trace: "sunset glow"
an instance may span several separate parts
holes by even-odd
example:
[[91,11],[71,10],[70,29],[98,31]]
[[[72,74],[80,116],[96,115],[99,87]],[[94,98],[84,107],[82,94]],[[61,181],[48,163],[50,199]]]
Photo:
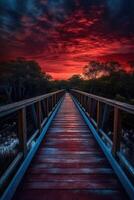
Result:
[[5,60],[14,59],[17,57],[22,57],[35,60],[39,63],[42,68],[42,70],[52,75],[56,79],[67,79],[72,75],[82,73],[84,66],[91,60],[95,59],[104,61],[107,60],[116,60],[121,62],[126,67],[129,60],[133,60],[134,56],[134,1],[128,0],[99,0],[101,1],[93,0],[28,0],[24,1],[8,0],[0,2],[0,61]]

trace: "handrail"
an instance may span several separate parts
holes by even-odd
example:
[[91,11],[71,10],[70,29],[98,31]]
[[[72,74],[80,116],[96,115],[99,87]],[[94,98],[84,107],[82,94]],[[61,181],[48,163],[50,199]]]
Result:
[[[93,125],[96,129],[97,133],[101,136],[101,140],[103,137],[111,147],[111,151],[112,155],[118,160],[119,158],[121,162],[123,162],[124,165],[128,172],[134,177],[134,166],[133,166],[128,162],[130,161],[124,162],[125,158],[125,156],[123,160],[123,154],[122,156],[118,156],[122,154],[120,154],[122,134],[122,111],[124,111],[130,114],[134,114],[134,106],[129,104],[109,99],[95,95],[78,90],[72,89],[71,92],[72,94],[77,100],[84,110],[88,115],[89,118],[93,124]],[[111,140],[107,135],[102,129],[101,124],[100,126],[102,119],[102,105],[101,103],[105,104],[103,105],[108,105],[112,107],[113,107],[113,137]],[[96,118],[95,120],[93,119],[92,114],[93,109],[91,109],[91,108],[93,104],[92,104],[95,99],[96,103],[96,111],[95,109],[96,115],[95,113]]]
[[[7,183],[8,181],[18,168],[19,163],[23,163],[21,162],[24,161],[33,145],[32,142],[36,143],[42,132],[49,119],[48,119],[56,108],[63,96],[65,92],[64,90],[61,90],[54,92],[24,100],[3,106],[0,107],[0,112],[1,130],[1,135],[3,130],[5,136],[5,126],[6,124],[6,129],[9,128],[8,132],[11,136],[12,130],[9,129],[12,125],[12,124],[16,126],[14,133],[15,134],[18,141],[17,146],[18,144],[16,156],[12,158],[12,154],[9,160],[11,160],[6,167],[4,165],[2,176],[1,174],[0,181],[0,187],[3,191],[5,187],[6,189]],[[30,134],[30,136],[28,131],[29,125],[33,124],[34,128]],[[28,117],[30,112],[31,117],[32,115],[33,121],[28,122],[29,118]],[[3,127],[3,123],[4,125],[4,130]],[[14,119],[14,115],[15,113],[15,117]]]
[[[122,184],[124,188],[130,197],[130,199],[133,199],[134,193],[134,167],[133,165],[128,158],[123,152],[121,149],[123,143],[122,142],[122,135],[125,130],[125,128],[123,131],[122,124],[122,117],[124,116],[124,112],[125,110],[125,115],[126,117],[126,112],[132,115],[133,115],[134,113],[134,106],[124,103],[118,101],[112,100],[106,98],[91,94],[78,90],[71,89],[71,93],[76,104],[78,108],[90,129],[95,138],[106,156]],[[110,115],[110,123],[112,126],[111,137],[109,137],[104,129],[102,121],[109,117],[106,114],[108,110],[109,107],[112,115]],[[127,127],[128,128],[127,132],[130,128],[130,134],[132,134],[132,132],[131,128]],[[131,115],[131,122],[134,119]]]
[[111,106],[114,106],[120,109],[121,110],[134,114],[134,106],[129,104],[114,100],[109,99],[104,97],[99,96],[89,93],[88,93],[78,90],[73,89],[71,90],[77,93],[81,94],[94,99],[98,101],[102,102]]
[[54,92],[38,96],[24,100],[23,100],[13,103],[2,106],[0,106],[0,117],[4,116],[18,110],[22,108],[30,105],[37,102],[42,100],[43,99],[47,98],[53,95],[55,95],[59,93],[64,91],[65,90],[61,90]]

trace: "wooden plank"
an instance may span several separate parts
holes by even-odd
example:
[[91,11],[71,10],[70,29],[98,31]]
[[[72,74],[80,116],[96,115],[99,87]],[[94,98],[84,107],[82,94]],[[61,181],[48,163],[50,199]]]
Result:
[[43,189],[23,189],[22,191],[25,195],[20,196],[19,191],[16,195],[16,200],[38,200],[36,199],[40,200],[44,199],[51,200],[89,200],[126,200],[126,196],[124,195],[123,194],[122,190],[115,190],[111,189],[103,190],[78,190],[80,189],[72,190],[57,190],[53,189],[49,190]]
[[[41,166],[37,166],[37,168],[31,168],[29,169],[33,172],[28,175],[33,177],[34,174],[37,174],[37,176],[41,174],[60,174],[58,175],[63,174],[61,175],[67,174],[65,175],[72,174],[86,174],[84,175],[89,174],[102,174],[100,175],[109,174],[107,175],[111,174],[114,175],[113,170],[112,172],[111,168],[105,168],[107,167],[103,168],[95,167],[90,168],[88,167],[89,165],[87,167],[83,167],[79,165],[75,167],[64,168],[63,165],[61,167],[57,168],[56,167],[54,168],[51,166],[47,164],[48,165],[46,168],[46,164],[45,164]],[[47,167],[50,166],[50,168]],[[40,174],[39,172],[40,170]]]

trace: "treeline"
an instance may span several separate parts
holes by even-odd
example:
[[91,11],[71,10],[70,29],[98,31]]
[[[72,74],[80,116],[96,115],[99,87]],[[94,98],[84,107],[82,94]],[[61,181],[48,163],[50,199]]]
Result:
[[7,62],[0,63],[0,103],[3,104],[9,103],[17,101],[35,96],[50,92],[52,88],[51,83],[52,76],[51,78],[51,76],[47,74],[42,72],[40,66],[34,61],[28,61],[24,59],[19,58],[19,59]]
[[[122,71],[120,72],[115,72],[111,74],[108,76],[103,76],[99,78],[96,79],[86,80],[81,79],[79,76],[75,76],[75,85],[73,80],[72,88],[74,88],[82,90],[86,92],[91,93],[108,98],[113,99],[124,102],[132,104],[134,104],[134,73],[127,73]],[[80,79],[82,80],[79,80]],[[77,83],[79,84],[76,84]]]
[[124,67],[117,62],[116,61],[106,62],[91,61],[84,67],[83,71],[83,75],[74,75],[67,81],[61,81],[65,88],[70,89],[68,88],[73,88],[81,90],[86,92],[91,93],[108,98],[132,104],[134,104],[134,62],[132,61],[128,63],[129,67],[129,72],[126,72]]
[[69,90],[71,88],[79,89],[80,90],[102,96],[133,104],[134,104],[134,62],[129,62],[130,68],[129,74],[123,70],[123,67],[119,63],[114,61],[110,62],[101,63],[97,61],[91,61],[84,67],[82,75],[74,75],[67,80],[53,80],[51,76],[41,71],[40,65],[34,61],[28,61],[24,59],[20,58],[19,59],[7,62],[0,63],[0,105],[10,103],[28,98],[39,95],[54,91],[60,89],[65,89]]

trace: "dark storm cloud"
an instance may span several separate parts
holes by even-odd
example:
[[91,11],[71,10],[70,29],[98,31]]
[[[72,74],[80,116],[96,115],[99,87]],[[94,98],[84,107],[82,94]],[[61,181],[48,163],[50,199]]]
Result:
[[14,58],[18,56],[22,56],[35,59],[43,65],[48,72],[60,73],[62,66],[65,67],[68,74],[70,70],[80,72],[84,64],[85,64],[92,58],[110,57],[113,58],[116,54],[116,59],[119,55],[120,59],[124,58],[124,54],[133,54],[134,40],[134,0],[23,0],[0,0],[0,59]]

